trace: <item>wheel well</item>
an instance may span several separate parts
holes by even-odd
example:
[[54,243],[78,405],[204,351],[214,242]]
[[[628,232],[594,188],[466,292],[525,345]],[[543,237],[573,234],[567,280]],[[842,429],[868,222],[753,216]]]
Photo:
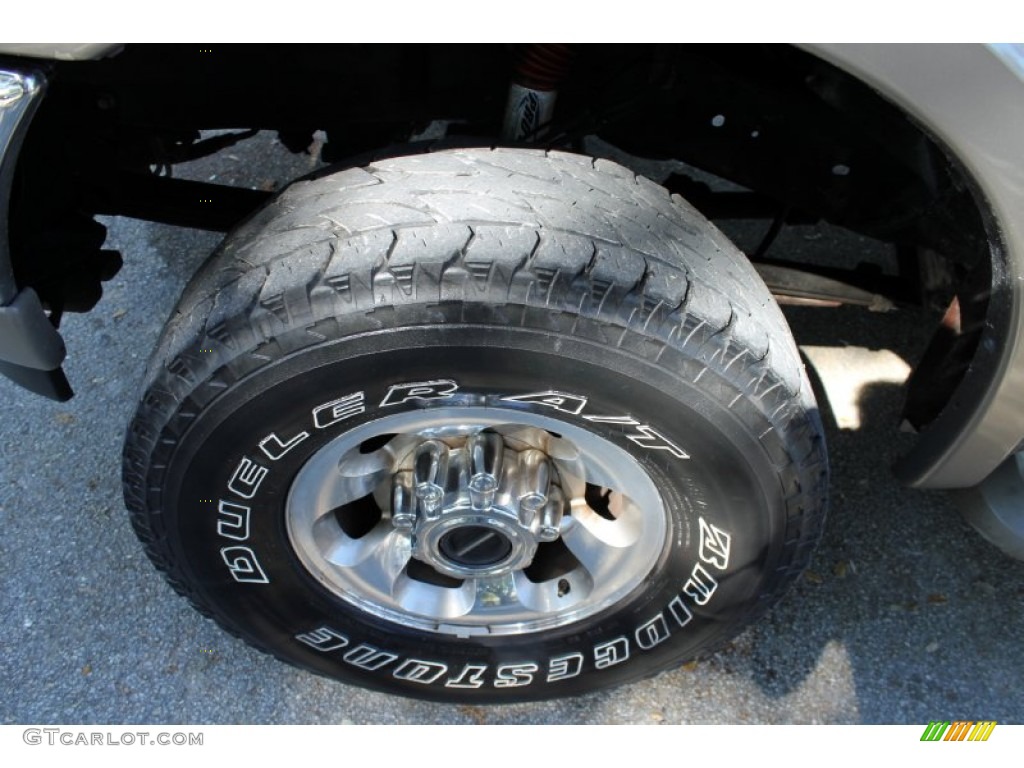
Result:
[[[103,249],[104,228],[95,221],[96,214],[122,215],[225,232],[269,198],[269,192],[173,179],[166,171],[178,163],[226,149],[250,130],[273,130],[289,151],[306,151],[316,130],[325,133],[324,159],[333,161],[410,138],[439,120],[455,135],[496,142],[516,51],[510,46],[381,45],[327,46],[129,46],[104,61],[54,63],[50,90],[34,122],[20,160],[12,204],[11,250],[18,285],[34,287],[52,313],[90,310],[120,263],[118,255]],[[989,309],[992,261],[983,215],[969,179],[954,158],[904,113],[854,77],[801,49],[776,45],[575,45],[545,142],[574,151],[593,135],[640,158],[676,160],[742,187],[726,196],[683,172],[666,180],[712,219],[742,215],[785,223],[823,220],[892,244],[899,255],[900,279],[867,273],[838,276],[860,288],[905,302],[949,309],[924,359],[927,387],[910,387],[909,417],[921,428],[939,413],[970,365]],[[201,205],[215,195],[218,207]]]

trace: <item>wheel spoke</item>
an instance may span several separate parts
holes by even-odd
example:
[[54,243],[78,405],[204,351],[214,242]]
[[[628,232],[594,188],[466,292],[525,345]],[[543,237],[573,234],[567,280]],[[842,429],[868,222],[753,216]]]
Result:
[[319,518],[330,516],[334,510],[373,494],[379,486],[389,478],[390,473],[382,468],[374,472],[348,477],[333,473],[326,477],[315,493],[303,493],[301,497],[294,500],[296,504],[303,504],[309,509],[315,509]]
[[586,484],[591,484],[618,492],[623,492],[620,481],[614,469],[597,460],[580,452],[570,441],[554,438],[551,443],[556,449],[551,455],[559,471],[563,486],[569,496],[583,496]]
[[359,477],[365,475],[375,475],[381,471],[393,472],[395,468],[411,451],[419,441],[415,437],[408,435],[397,435],[384,445],[369,453],[362,453],[358,447],[348,452],[338,463],[338,473],[343,477]]
[[494,613],[507,608],[519,605],[514,575],[510,573],[499,576],[473,579],[475,591],[474,611]]
[[394,529],[383,521],[363,537],[351,538],[329,517],[322,517],[314,526],[315,541],[327,562],[334,566],[351,569],[352,574],[367,584],[387,594],[392,594],[396,580],[409,560],[411,549],[408,534]]
[[640,527],[635,520],[627,519],[606,520],[577,499],[573,499],[572,515],[563,526],[562,539],[569,551],[591,575],[595,583],[600,583],[613,571],[622,558],[628,557],[631,546],[636,542],[640,532]]
[[570,530],[581,527],[604,546],[614,548],[624,548],[633,545],[643,532],[643,521],[639,513],[639,508],[627,500],[621,500],[616,505],[617,517],[612,521],[600,515],[588,506],[585,499],[578,497],[571,500],[571,517],[573,524]]
[[572,554],[591,575],[593,579],[598,580],[609,562],[609,546],[588,527],[580,522],[575,516],[575,509],[571,523],[563,530],[562,539],[566,546]]
[[332,516],[323,516],[314,525],[313,533],[315,543],[326,560],[334,565],[342,567],[352,567],[373,556],[384,543],[391,531],[390,527],[379,524],[364,536],[356,538],[351,537],[344,532]]
[[584,601],[591,593],[594,587],[594,581],[589,571],[581,567],[559,577],[541,582],[531,582],[522,571],[514,573],[517,595],[520,603],[533,611],[544,613],[565,611]]
[[453,619],[466,615],[473,607],[476,596],[476,585],[474,580],[467,580],[458,587],[444,587],[409,578],[407,571],[403,571],[397,578],[394,586],[393,595],[397,603],[406,610],[412,613],[432,618]]
[[637,586],[655,562],[666,536],[664,508],[652,482],[633,458],[617,446],[558,419],[506,410],[522,422],[499,421],[492,406],[454,405],[393,414],[341,436],[314,455],[300,471],[288,496],[289,534],[302,561],[335,595],[383,619],[438,633],[457,636],[517,634],[561,626],[606,609]]
[[610,489],[614,491],[621,491],[624,489],[619,488],[619,480],[613,468],[606,466],[593,457],[581,456],[582,463],[584,468],[583,473],[580,475],[585,482]]
[[382,447],[368,454],[361,454],[358,447],[349,451],[337,464],[336,471],[327,472],[316,496],[306,501],[320,510],[333,510],[372,494],[389,480],[396,467],[410,452],[417,442],[412,436],[398,435]]

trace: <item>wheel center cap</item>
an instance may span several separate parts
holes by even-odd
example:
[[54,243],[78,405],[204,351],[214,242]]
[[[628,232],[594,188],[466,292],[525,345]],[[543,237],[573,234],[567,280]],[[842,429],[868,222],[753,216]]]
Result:
[[480,526],[467,525],[456,528],[442,535],[438,542],[438,546],[442,555],[452,562],[467,568],[478,568],[496,565],[507,559],[513,550],[513,545],[507,536],[498,531]]

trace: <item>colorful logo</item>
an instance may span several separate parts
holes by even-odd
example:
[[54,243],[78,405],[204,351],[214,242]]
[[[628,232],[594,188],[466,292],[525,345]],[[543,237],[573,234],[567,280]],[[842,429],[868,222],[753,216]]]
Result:
[[987,741],[996,725],[996,721],[931,721],[926,727],[920,741]]

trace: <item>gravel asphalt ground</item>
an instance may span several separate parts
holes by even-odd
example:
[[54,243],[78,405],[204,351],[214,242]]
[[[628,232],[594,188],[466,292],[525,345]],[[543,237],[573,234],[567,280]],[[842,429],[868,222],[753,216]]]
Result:
[[[127,263],[93,313],[67,317],[63,329],[69,350],[66,369],[78,395],[66,404],[49,403],[0,380],[0,614],[0,723],[924,723],[937,718],[1024,723],[1024,653],[1024,564],[1004,556],[963,523],[950,494],[902,489],[888,467],[916,438],[897,430],[902,393],[899,383],[926,340],[929,324],[913,309],[882,316],[857,309],[789,309],[791,323],[830,399],[823,403],[833,465],[831,513],[822,543],[809,570],[779,606],[714,658],[625,688],[564,701],[499,707],[446,706],[387,697],[322,679],[279,663],[226,634],[173,593],[143,554],[127,521],[120,490],[120,449],[149,352],[187,279],[216,244],[217,236],[125,220],[111,220],[108,246],[123,250]],[[192,175],[270,187],[309,168],[305,158],[267,162],[275,143],[263,136],[191,169]],[[878,250],[873,244],[822,227],[787,230],[772,253],[854,259]],[[740,244],[754,232],[737,227]]]

